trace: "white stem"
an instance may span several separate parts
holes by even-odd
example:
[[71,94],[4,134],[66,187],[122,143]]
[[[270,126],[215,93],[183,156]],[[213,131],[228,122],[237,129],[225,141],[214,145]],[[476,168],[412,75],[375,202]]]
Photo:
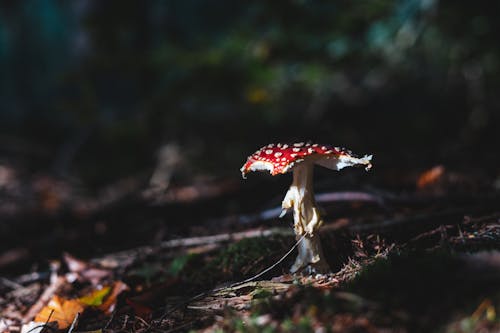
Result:
[[294,224],[294,229],[297,239],[300,239],[302,235],[306,234],[298,249],[298,255],[295,262],[290,271],[293,273],[303,269],[307,270],[311,273],[324,273],[329,271],[329,267],[324,258],[319,236],[316,232],[323,223],[314,198],[314,194],[312,186],[313,168],[313,163],[304,162],[294,167],[293,173],[293,182],[285,196],[281,206],[285,210],[293,208]]

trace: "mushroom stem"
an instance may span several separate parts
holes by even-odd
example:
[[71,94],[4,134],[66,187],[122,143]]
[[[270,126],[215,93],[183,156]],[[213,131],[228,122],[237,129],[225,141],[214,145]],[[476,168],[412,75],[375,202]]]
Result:
[[293,182],[285,196],[281,206],[285,210],[293,208],[294,224],[294,230],[298,241],[305,233],[305,236],[298,248],[298,255],[295,262],[289,270],[294,273],[300,270],[306,270],[310,273],[325,273],[331,270],[324,258],[319,236],[317,232],[322,224],[322,220],[314,198],[314,193],[312,185],[313,171],[313,163],[303,162],[293,168]]

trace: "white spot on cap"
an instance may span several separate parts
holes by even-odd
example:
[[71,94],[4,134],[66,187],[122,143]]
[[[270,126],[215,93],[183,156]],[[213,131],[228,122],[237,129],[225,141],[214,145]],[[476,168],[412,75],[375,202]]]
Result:
[[287,160],[284,156],[281,160],[282,161],[286,161]]
[[273,155],[277,158],[278,158],[283,154],[281,152],[277,152]]
[[293,153],[289,155],[293,158],[294,158],[298,155],[294,153]]
[[304,144],[304,142],[300,142],[298,143],[294,143],[294,146],[297,147],[302,147]]
[[321,149],[323,150],[327,150],[327,147],[326,146],[322,146]]
[[308,153],[310,153],[310,154],[316,151],[312,148],[308,148]]
[[265,153],[269,155],[270,154],[274,151],[270,149],[266,149],[268,150],[265,150]]
[[282,144],[280,143],[278,143],[277,146],[279,148],[281,148]]
[[301,149],[299,148],[293,148],[293,150],[292,148],[293,152],[300,152]]
[[316,144],[311,145],[314,147],[318,147],[320,145]]
[[281,147],[284,149],[288,148],[289,146],[286,144],[285,144]]
[[270,144],[266,147],[271,148],[275,147],[274,146],[274,144]]

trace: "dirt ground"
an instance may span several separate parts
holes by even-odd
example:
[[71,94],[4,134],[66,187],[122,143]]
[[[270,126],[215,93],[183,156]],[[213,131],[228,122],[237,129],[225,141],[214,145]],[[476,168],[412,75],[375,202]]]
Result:
[[[499,332],[500,280],[500,228],[499,195],[494,186],[494,179],[438,167],[407,174],[384,188],[384,176],[368,185],[347,190],[319,182],[317,197],[325,217],[320,238],[333,273],[313,276],[287,273],[296,252],[290,215],[279,221],[273,202],[279,204],[278,197],[265,206],[258,200],[250,201],[255,186],[219,179],[188,186],[173,186],[161,193],[153,193],[137,179],[125,179],[91,196],[85,195],[71,182],[46,176],[21,177],[4,166],[5,180],[0,208],[3,218],[0,291],[0,329],[11,332],[32,332],[61,330],[76,332],[216,331],[261,332]],[[221,204],[229,200],[249,202],[248,213],[216,215]]]

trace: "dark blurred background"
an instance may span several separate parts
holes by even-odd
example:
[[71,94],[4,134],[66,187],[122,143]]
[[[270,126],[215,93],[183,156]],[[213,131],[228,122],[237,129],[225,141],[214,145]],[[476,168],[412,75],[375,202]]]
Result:
[[236,174],[248,153],[269,142],[307,139],[346,146],[361,153],[374,152],[378,161],[397,163],[444,160],[468,164],[497,160],[500,57],[498,6],[488,1],[463,2],[430,0],[376,1],[257,1],[253,2],[192,0],[174,1],[106,1],[84,0],[68,1],[41,0],[37,1],[2,1],[0,16],[0,99],[1,153],[4,158],[19,158],[33,170],[51,170],[98,184],[151,167],[160,146],[175,143],[192,163],[193,173]]
[[[373,177],[363,175],[364,179],[377,179],[377,172],[388,179],[407,170],[422,170],[441,164],[453,169],[470,170],[494,179],[498,176],[500,84],[499,4],[489,1],[388,0],[372,1],[229,1],[192,0],[172,1],[29,0],[25,1],[2,1],[0,8],[0,190],[6,192],[9,179],[30,179],[50,210],[66,188],[53,179],[68,181],[90,196],[105,186],[135,176],[163,189],[173,185],[189,185],[198,180],[229,179],[229,187],[240,183],[239,169],[248,155],[266,143],[307,140],[344,146],[360,154],[375,154]],[[241,186],[256,191],[252,184],[275,184],[267,178],[254,177]],[[2,212],[12,212],[14,208],[4,196]],[[233,212],[244,204],[235,200]],[[221,216],[231,208],[213,213]],[[190,191],[180,193],[189,199]],[[22,197],[20,190],[11,195]]]

